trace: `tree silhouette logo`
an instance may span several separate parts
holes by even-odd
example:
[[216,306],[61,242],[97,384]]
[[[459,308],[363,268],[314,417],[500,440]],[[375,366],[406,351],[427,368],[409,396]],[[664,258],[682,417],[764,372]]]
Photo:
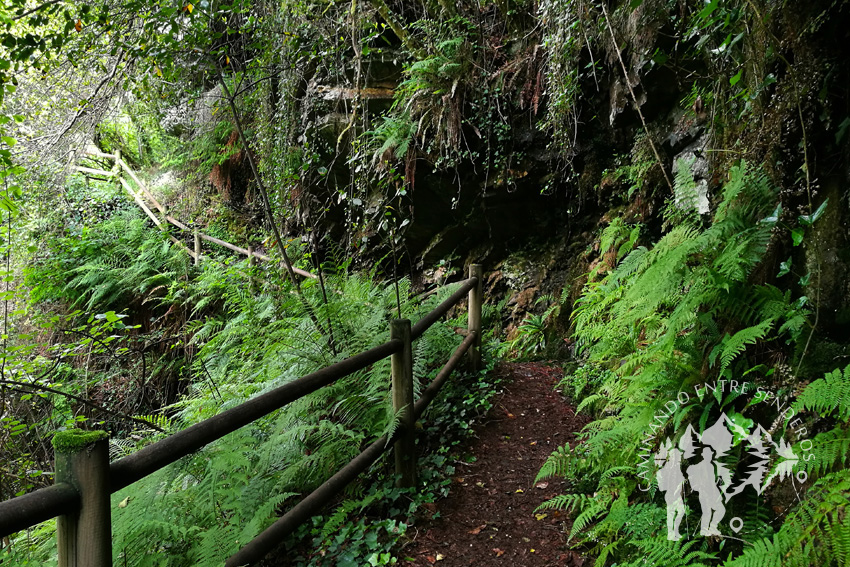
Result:
[[[768,430],[757,424],[751,432],[723,414],[700,434],[690,424],[675,444],[668,436],[653,455],[655,474],[659,489],[665,496],[667,515],[667,539],[674,541],[681,540],[681,524],[686,515],[685,496],[686,485],[697,495],[701,512],[699,533],[703,536],[722,536],[718,526],[726,515],[728,502],[750,486],[759,496],[774,479],[783,480],[791,475],[800,458],[782,438],[777,444]],[[743,442],[752,464],[742,473],[743,478],[735,479],[723,460],[735,446]],[[743,526],[743,521],[735,516],[728,521],[729,528],[737,534]],[[769,475],[771,456],[776,454],[780,459]]]

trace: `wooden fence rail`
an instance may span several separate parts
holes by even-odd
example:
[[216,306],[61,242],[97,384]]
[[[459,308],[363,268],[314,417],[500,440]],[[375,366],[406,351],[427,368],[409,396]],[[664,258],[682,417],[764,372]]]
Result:
[[[229,249],[240,254],[266,261],[271,261],[271,257],[254,251],[250,248],[243,248],[193,229],[168,214],[165,208],[155,197],[146,185],[121,157],[120,152],[111,154],[89,149],[85,152],[88,156],[114,160],[116,166],[110,171],[102,170],[81,166],[74,166],[73,170],[92,175],[98,175],[107,178],[115,177],[136,203],[158,228],[164,228],[165,222],[171,224],[184,232],[192,234],[201,239]],[[170,240],[181,247],[194,260],[196,265],[201,261],[200,247],[196,239],[194,250],[190,249],[182,242],[173,236],[169,235]],[[316,275],[308,271],[293,267],[293,271],[297,274],[307,278],[316,279]],[[139,191],[134,190],[131,184],[120,175],[122,170],[127,174],[139,189]],[[154,213],[145,201],[142,193],[159,212],[162,218]]]
[[[393,436],[380,438],[225,562],[227,567],[255,564],[280,544],[282,540],[320,510],[392,446],[395,452],[396,470],[402,486],[414,486],[416,473],[414,425],[467,352],[472,369],[480,366],[482,274],[480,265],[471,265],[470,275],[452,295],[412,326],[408,320],[392,320],[390,341],[293,381],[163,439],[110,464],[105,459],[106,440],[95,441],[70,454],[57,452],[57,472],[55,485],[0,503],[0,539],[58,515],[59,567],[107,567],[112,565],[110,527],[109,495],[198,450],[204,446],[302,397],[387,357],[392,356],[392,386],[395,409],[404,415]],[[421,393],[419,400],[413,403],[413,383],[411,343],[464,298],[468,297],[468,334],[435,378]]]

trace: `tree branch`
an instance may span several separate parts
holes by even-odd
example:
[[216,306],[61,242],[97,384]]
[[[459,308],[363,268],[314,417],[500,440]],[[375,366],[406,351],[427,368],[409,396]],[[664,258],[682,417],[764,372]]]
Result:
[[94,409],[101,411],[110,415],[145,425],[163,433],[167,432],[155,424],[147,420],[130,416],[104,407],[94,403],[84,398],[46,386],[40,384],[24,382],[13,380],[8,380],[2,379],[0,384],[11,387],[11,389],[21,392],[20,387],[35,389],[51,393],[72,399]]
[[427,54],[413,37],[412,38],[405,28],[401,26],[390,11],[389,7],[384,0],[368,0],[387,23],[395,34],[410,51],[419,59],[425,59]]
[[18,20],[30,15],[50,6],[65,1],[63,0],[51,0],[44,3],[23,13],[12,18],[14,20]]
[[647,124],[628,76],[628,72],[626,67],[612,27],[604,1],[601,6],[605,21],[611,37],[614,48],[624,75],[624,80],[631,95],[634,106],[639,116],[651,148],[664,177],[670,189],[671,194],[675,194],[674,186],[670,178],[650,133]]
[[[110,81],[115,77],[125,54],[124,50],[121,50],[118,55],[116,62],[109,74],[101,80],[95,88],[92,94],[88,99],[90,100],[97,96],[101,89]],[[60,133],[56,135],[53,144],[55,144],[70,131],[89,108],[92,103],[89,102],[75,114],[69,123]]]

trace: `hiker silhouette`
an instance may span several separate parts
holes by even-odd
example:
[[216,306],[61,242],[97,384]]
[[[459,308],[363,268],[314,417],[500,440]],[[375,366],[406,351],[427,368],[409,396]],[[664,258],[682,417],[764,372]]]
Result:
[[658,467],[657,476],[659,489],[665,493],[665,499],[667,506],[667,540],[677,541],[681,539],[679,527],[685,515],[685,509],[683,493],[685,478],[681,470],[682,460],[682,452],[670,442],[669,437],[661,447],[655,459]]
[[703,460],[691,466],[686,469],[687,478],[693,490],[698,493],[702,513],[700,527],[700,534],[704,536],[721,535],[717,526],[725,514],[726,509],[723,503],[724,499],[724,493],[718,484],[718,479],[722,479],[723,474],[718,474],[722,466],[714,460],[714,453],[710,447],[703,447],[702,452]]

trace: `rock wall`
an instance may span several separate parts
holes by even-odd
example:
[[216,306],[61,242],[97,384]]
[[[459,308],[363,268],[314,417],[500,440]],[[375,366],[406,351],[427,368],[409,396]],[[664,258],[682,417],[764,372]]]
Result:
[[[689,3],[648,0],[636,3],[569,3],[564,10],[583,10],[568,15],[584,33],[573,52],[578,87],[572,132],[559,131],[550,120],[553,83],[544,79],[553,54],[545,44],[551,22],[533,15],[501,27],[487,23],[498,20],[498,11],[464,15],[478,26],[476,54],[485,53],[498,62],[475,83],[458,78],[441,93],[421,92],[403,100],[397,93],[415,73],[402,57],[385,57],[367,70],[360,89],[352,89],[353,69],[339,85],[313,80],[303,95],[313,139],[321,139],[322,176],[316,186],[302,186],[295,204],[337,243],[346,239],[353,221],[359,222],[356,251],[365,264],[388,256],[389,238],[382,222],[386,205],[409,222],[403,232],[403,268],[424,282],[435,265],[485,263],[493,297],[507,296],[513,326],[546,294],[578,296],[587,267],[608,251],[598,249],[600,230],[615,217],[643,225],[642,245],[658,240],[664,229],[661,212],[668,202],[691,203],[708,219],[730,165],[741,158],[764,167],[781,192],[786,226],[829,196],[828,211],[799,247],[786,238],[776,246],[765,269],[774,269],[789,256],[795,265],[821,275],[806,286],[779,283],[806,293],[818,304],[819,330],[836,334],[850,317],[848,278],[848,142],[850,73],[839,55],[850,36],[850,5],[826,0],[799,3],[731,2],[718,7],[724,18]],[[369,128],[377,128],[381,115],[399,116],[401,108],[413,112],[429,96],[433,114],[423,114],[419,124],[439,113],[461,112],[458,159],[448,167],[441,149],[414,135],[410,152],[392,162],[403,182],[365,180],[352,141]],[[496,76],[515,92],[485,99],[498,107],[498,137],[482,130],[480,92],[491,92]],[[689,195],[673,195],[673,183],[693,186]],[[426,53],[433,59],[446,55],[440,43]],[[356,99],[367,116],[350,110]],[[560,327],[569,326],[567,312],[560,316]],[[390,195],[404,186],[401,198]],[[570,144],[553,143],[566,137]]]

